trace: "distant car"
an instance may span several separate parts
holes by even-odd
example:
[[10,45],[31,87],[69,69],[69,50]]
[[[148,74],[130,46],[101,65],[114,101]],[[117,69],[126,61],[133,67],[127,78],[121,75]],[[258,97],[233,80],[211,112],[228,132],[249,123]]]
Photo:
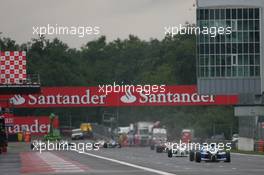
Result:
[[[160,152],[160,148],[165,148],[163,144],[167,142],[167,130],[164,128],[153,128],[153,129],[150,141],[150,148],[151,150],[155,150],[155,148],[157,152]],[[157,147],[158,145],[158,149]]]
[[167,139],[165,138],[152,138],[150,145],[150,149],[153,150],[157,149],[156,150],[158,149],[156,148],[161,146],[164,147],[164,146],[167,141]]
[[103,143],[103,148],[121,148],[121,144],[120,144],[114,140],[110,139],[112,140],[106,141]]
[[156,148],[156,152],[159,153],[167,152],[168,150],[167,142],[161,141],[158,143],[156,143],[155,148]]
[[172,149],[172,145],[168,150],[168,156],[169,158],[174,157],[187,157],[189,153],[186,147],[187,146],[179,145],[174,145]]
[[230,153],[229,151],[219,150],[215,144],[208,146],[204,146],[198,151],[191,151],[190,154],[190,161],[194,161],[195,160],[197,162],[205,161],[216,162],[222,161],[227,162],[231,162],[231,158]]
[[72,130],[71,139],[73,140],[77,140],[84,139],[84,135],[81,129],[74,129]]
[[97,143],[100,149],[101,148],[104,146],[105,141],[103,140],[98,140],[94,143]]

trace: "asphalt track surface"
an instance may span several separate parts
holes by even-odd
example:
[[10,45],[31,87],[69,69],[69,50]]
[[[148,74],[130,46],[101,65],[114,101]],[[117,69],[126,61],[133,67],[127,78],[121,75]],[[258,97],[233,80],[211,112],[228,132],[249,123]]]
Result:
[[189,161],[188,157],[178,157],[168,158],[166,153],[157,153],[151,150],[147,147],[143,148],[133,147],[127,147],[125,148],[111,148],[105,149],[103,148],[98,151],[91,151],[84,153],[80,153],[73,151],[59,151],[39,153],[28,150],[24,150],[20,152],[14,152],[10,151],[8,154],[0,155],[0,174],[2,175],[6,174],[10,175],[21,174],[78,174],[105,175],[142,175],[140,174],[148,175],[153,174],[170,175],[174,174],[179,175],[197,175],[201,174],[205,175],[209,174],[220,175],[264,175],[264,156],[236,154],[231,154],[231,163],[218,162],[218,163],[203,162],[199,163]]

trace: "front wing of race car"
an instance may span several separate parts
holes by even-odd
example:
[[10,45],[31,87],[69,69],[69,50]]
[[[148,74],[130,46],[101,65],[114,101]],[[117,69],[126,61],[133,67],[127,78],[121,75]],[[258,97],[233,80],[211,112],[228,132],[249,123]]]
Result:
[[217,162],[222,161],[227,162],[231,162],[231,159],[230,152],[224,152],[210,153],[208,150],[207,152],[201,151],[196,152],[192,151],[190,153],[190,161],[194,161],[195,160],[197,162],[206,161]]
[[187,150],[177,149],[169,149],[168,152],[168,157],[187,157],[188,155],[188,151]]
[[226,154],[229,154],[225,152],[221,152],[214,154],[209,153],[211,152],[201,152],[201,161],[214,161],[212,162],[217,161],[227,161],[228,159],[228,155]]

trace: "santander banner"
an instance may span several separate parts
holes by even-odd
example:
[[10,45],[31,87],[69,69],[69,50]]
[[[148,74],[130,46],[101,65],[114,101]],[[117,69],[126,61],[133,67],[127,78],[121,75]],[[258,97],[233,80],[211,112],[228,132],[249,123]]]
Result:
[[41,90],[41,94],[33,94],[21,95],[17,94],[12,96],[7,97],[16,108],[38,108],[61,107],[82,107],[105,106],[173,106],[200,105],[233,105],[238,103],[238,96],[234,95],[223,95],[219,96],[207,95],[198,95],[197,92],[196,86],[189,85],[191,86],[164,86],[162,92],[160,91],[145,93],[144,91],[138,92],[133,91],[117,92],[112,91],[107,93],[100,91],[100,87],[43,87]]
[[[30,131],[31,133],[31,135],[43,135],[47,134],[50,129],[50,120],[48,116],[40,116],[36,117],[32,116],[28,117],[14,116],[6,116],[5,119],[5,121],[9,123],[12,121],[12,126],[11,124],[8,128],[8,133],[10,134],[14,134],[20,132],[26,131]],[[54,127],[57,128],[59,127],[59,123],[58,118],[55,118],[54,123]]]

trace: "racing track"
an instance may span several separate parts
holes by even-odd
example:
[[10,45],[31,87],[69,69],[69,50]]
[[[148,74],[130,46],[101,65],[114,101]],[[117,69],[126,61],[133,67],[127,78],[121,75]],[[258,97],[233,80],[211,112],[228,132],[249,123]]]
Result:
[[[130,148],[115,148],[101,149],[98,151],[92,151],[85,153],[79,153],[71,151],[49,152],[36,157],[36,153],[29,150],[17,153],[8,153],[10,154],[0,156],[0,164],[1,174],[15,175],[23,173],[24,174],[37,174],[36,169],[42,170],[41,174],[68,174],[66,175],[77,174],[104,175],[148,175],[155,174],[170,175],[174,174],[181,175],[196,175],[200,174],[207,175],[211,174],[218,175],[229,175],[233,174],[242,175],[260,175],[264,174],[264,156],[245,155],[237,154],[231,154],[231,163],[226,163],[222,162],[216,163],[203,162],[199,163],[189,161],[188,157],[168,158],[166,153],[157,153],[149,149],[149,147],[141,148],[132,147]],[[26,155],[30,158],[23,158],[26,159],[31,159],[38,160],[40,156],[44,160],[49,161],[50,157],[54,157],[57,161],[50,163],[57,171],[51,171],[43,162],[39,164],[35,161],[22,161],[21,154]],[[21,169],[28,170],[23,172]],[[58,162],[61,160],[65,160],[66,161]]]
[[[154,174],[154,171],[144,171],[143,169],[135,168],[129,165],[130,166],[123,165],[123,162],[128,163],[134,165],[138,165],[142,167],[151,168],[151,170],[158,170],[157,174],[164,174],[169,173],[167,175],[173,174],[182,175],[194,175],[199,174],[208,175],[213,173],[215,175],[226,175],[233,174],[242,175],[257,174],[262,175],[264,172],[264,156],[245,155],[237,154],[231,154],[231,163],[218,162],[218,163],[203,162],[199,163],[189,161],[188,157],[178,157],[168,158],[166,153],[156,153],[155,151],[151,151],[148,147],[145,148],[126,148],[102,149],[99,151],[92,151],[87,154],[83,154],[72,152],[63,152],[62,154],[67,157],[74,160],[79,161],[84,164],[90,167],[90,172],[93,174]],[[99,156],[110,158],[112,160],[107,160],[100,158],[94,157],[94,155]],[[112,159],[116,160],[121,161],[122,164],[113,162]]]

